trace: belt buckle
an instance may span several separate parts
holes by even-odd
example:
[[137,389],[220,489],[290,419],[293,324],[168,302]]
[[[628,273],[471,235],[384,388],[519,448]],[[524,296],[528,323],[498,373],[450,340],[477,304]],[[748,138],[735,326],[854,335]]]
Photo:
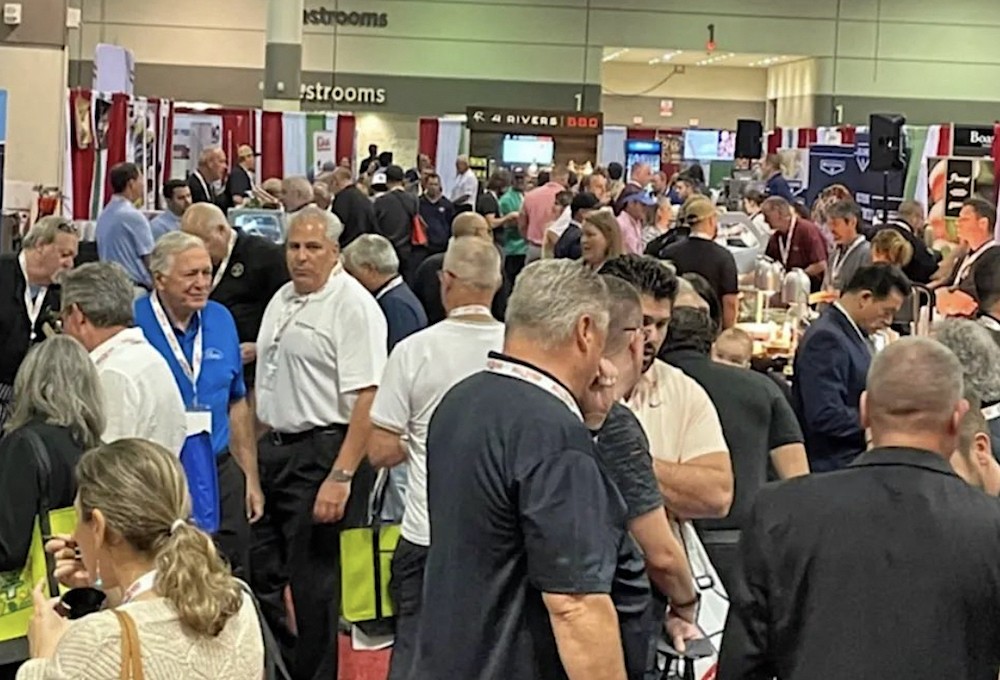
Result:
[[272,431],[271,436],[272,442],[277,446],[283,446],[284,444],[283,438],[280,432],[276,431]]

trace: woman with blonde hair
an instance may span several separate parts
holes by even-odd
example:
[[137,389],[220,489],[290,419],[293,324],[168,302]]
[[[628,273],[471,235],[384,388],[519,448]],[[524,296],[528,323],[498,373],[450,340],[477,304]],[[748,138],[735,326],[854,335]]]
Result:
[[[265,668],[262,634],[255,607],[217,553],[210,537],[187,521],[192,508],[184,475],[178,459],[160,446],[143,440],[126,439],[91,450],[82,457],[77,468],[77,529],[72,537],[57,537],[46,548],[57,555],[56,575],[65,585],[98,587],[106,591],[111,608],[70,622],[36,591],[34,618],[29,633],[32,659],[19,670],[16,680],[116,680],[121,677],[137,678],[136,663],[147,680],[261,680]],[[131,675],[121,672],[131,662]]]
[[[26,564],[39,498],[39,482],[47,466],[48,509],[67,508],[72,505],[75,493],[74,470],[84,451],[99,444],[105,425],[100,382],[94,365],[85,349],[70,336],[56,336],[36,345],[28,354],[17,372],[14,385],[13,413],[4,427],[6,435],[0,442],[0,497],[4,502],[3,520],[0,524],[0,571],[18,570]],[[35,446],[40,446],[48,459],[47,465],[36,458]]]
[[883,262],[893,264],[903,269],[911,262],[914,252],[913,247],[905,237],[896,230],[887,228],[878,231],[872,240],[871,247],[872,263],[878,263]]
[[613,214],[606,210],[600,210],[589,215],[583,220],[581,236],[581,263],[597,272],[607,260],[617,258],[623,254],[623,242],[619,225]]

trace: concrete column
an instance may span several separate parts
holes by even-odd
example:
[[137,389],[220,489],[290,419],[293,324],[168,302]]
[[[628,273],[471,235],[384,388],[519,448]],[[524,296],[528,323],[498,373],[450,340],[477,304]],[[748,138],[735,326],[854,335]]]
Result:
[[263,106],[265,110],[293,111],[300,109],[300,98],[303,22],[304,0],[267,0],[266,46]]

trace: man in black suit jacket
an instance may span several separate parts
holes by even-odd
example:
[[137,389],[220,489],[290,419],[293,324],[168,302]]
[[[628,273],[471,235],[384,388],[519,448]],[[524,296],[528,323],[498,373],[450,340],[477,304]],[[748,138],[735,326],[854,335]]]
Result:
[[228,167],[228,163],[225,152],[220,147],[210,147],[201,152],[196,170],[188,175],[187,182],[192,194],[192,203],[196,204],[204,202],[217,204],[224,212],[233,206],[228,195],[224,192],[218,195],[215,194],[213,183],[226,179]]
[[859,399],[864,390],[873,350],[869,334],[887,327],[910,293],[910,283],[898,268],[883,263],[859,269],[843,289],[840,299],[828,307],[820,318],[810,326],[801,340],[794,362],[793,401],[802,426],[811,471],[826,472],[844,467],[865,449],[864,429],[859,418]]
[[926,338],[908,338],[892,344],[875,358],[861,405],[862,421],[872,432],[874,449],[860,456],[850,467],[832,474],[803,477],[765,487],[756,499],[750,524],[745,528],[718,669],[718,680],[875,680],[995,680],[1000,661],[1000,504],[958,477],[949,462],[959,444],[960,424],[969,406],[963,396],[962,369],[956,357],[941,344]]

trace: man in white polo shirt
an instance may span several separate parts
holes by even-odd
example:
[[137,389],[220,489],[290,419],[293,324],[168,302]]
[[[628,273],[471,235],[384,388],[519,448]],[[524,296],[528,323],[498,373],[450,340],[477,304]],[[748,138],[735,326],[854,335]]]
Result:
[[500,352],[503,346],[504,325],[492,317],[490,304],[502,281],[500,256],[493,244],[478,238],[465,237],[451,240],[444,260],[441,287],[447,319],[401,341],[391,354],[371,412],[373,429],[368,448],[369,459],[374,466],[392,466],[407,462],[408,472],[401,540],[393,557],[390,591],[395,606],[396,630],[389,680],[409,679],[416,641],[424,573],[430,537],[427,503],[426,441],[430,420],[438,404],[450,388],[465,378],[484,369],[489,352]]
[[[342,524],[356,526],[367,518],[368,496],[375,473],[364,461],[365,445],[370,430],[369,411],[386,363],[387,329],[385,319],[374,297],[340,265],[339,239],[343,226],[335,214],[307,205],[290,220],[286,238],[287,259],[291,280],[275,294],[265,311],[257,341],[258,357],[256,379],[258,419],[270,430],[258,447],[262,481],[267,500],[264,517],[253,527],[252,568],[253,585],[272,628],[292,660],[292,676],[300,679],[337,678],[337,624],[340,605],[340,571],[339,534]],[[296,627],[288,626],[282,592],[291,585]]]
[[117,263],[96,262],[86,264],[65,273],[62,279],[62,322],[64,331],[79,341],[90,353],[100,376],[105,407],[106,427],[103,438],[107,443],[126,438],[138,438],[154,441],[178,456],[185,441],[187,428],[184,403],[166,360],[146,339],[141,329],[133,327],[133,286],[125,271]]

